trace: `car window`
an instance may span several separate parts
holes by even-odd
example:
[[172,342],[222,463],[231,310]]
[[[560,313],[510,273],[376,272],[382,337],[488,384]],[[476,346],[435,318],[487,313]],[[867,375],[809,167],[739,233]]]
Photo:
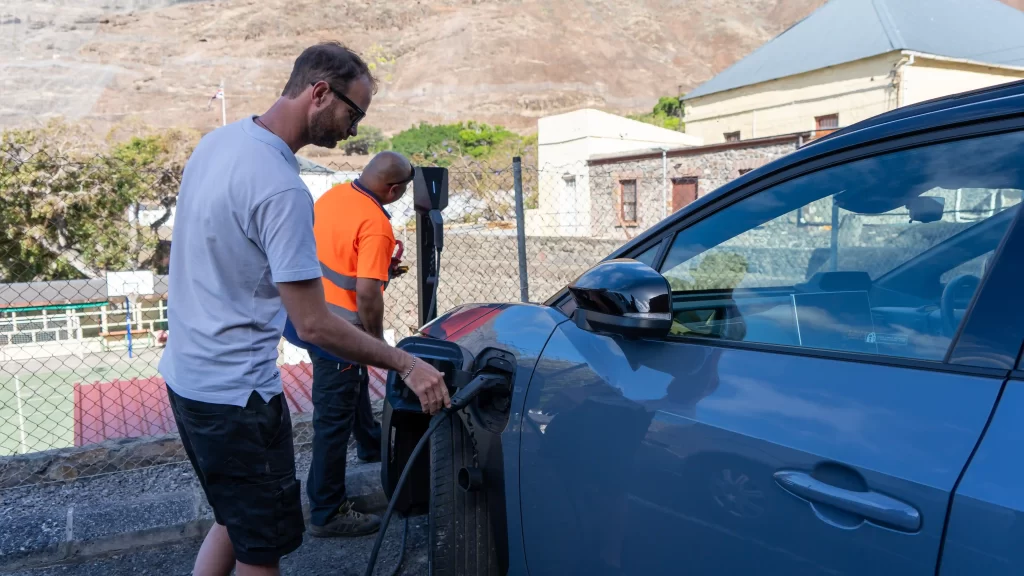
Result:
[[639,255],[634,257],[634,259],[653,268],[656,262],[654,262],[661,244],[659,243],[649,248]]
[[758,193],[723,209],[677,234],[660,270],[672,285],[674,316],[672,333],[677,336],[733,340],[933,360],[942,360],[993,254],[1018,209],[1024,184],[1024,133],[1016,132],[926,146],[854,161],[807,174]]

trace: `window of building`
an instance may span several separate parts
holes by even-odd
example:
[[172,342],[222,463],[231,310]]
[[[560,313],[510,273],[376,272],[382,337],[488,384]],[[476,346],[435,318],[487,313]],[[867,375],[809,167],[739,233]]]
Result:
[[724,133],[725,142],[739,142],[741,139],[741,134],[739,131]]
[[815,137],[822,137],[835,131],[839,128],[839,123],[838,114],[832,114],[830,115],[820,116],[815,118]]
[[637,223],[637,181],[634,179],[620,181],[620,214],[623,221],[627,223]]

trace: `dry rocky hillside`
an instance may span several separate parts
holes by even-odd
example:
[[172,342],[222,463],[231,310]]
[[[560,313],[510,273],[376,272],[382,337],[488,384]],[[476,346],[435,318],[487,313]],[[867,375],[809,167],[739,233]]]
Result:
[[[107,125],[135,117],[149,124],[210,130],[221,123],[219,102],[208,103],[222,78],[226,83],[228,121],[263,109],[277,97],[297,53],[307,44],[333,38],[353,46],[373,62],[382,83],[367,123],[393,133],[417,121],[444,122],[473,119],[524,130],[532,130],[538,117],[587,105],[621,113],[649,110],[658,97],[694,87],[811,12],[825,0],[425,0],[224,0],[208,1],[154,0],[5,0],[0,8],[0,127],[25,126],[55,115]],[[1023,9],[1024,0],[1002,0]]]

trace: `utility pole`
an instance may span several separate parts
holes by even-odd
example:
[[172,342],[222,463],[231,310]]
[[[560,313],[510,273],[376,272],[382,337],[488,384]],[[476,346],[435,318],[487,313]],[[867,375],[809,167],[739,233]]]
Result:
[[683,105],[683,89],[680,83],[677,87],[677,100],[679,105],[678,110],[681,127],[683,123],[684,112]]
[[219,99],[221,102],[222,126],[226,126],[226,100],[224,92],[224,82],[222,78],[219,87],[216,93],[208,100],[207,111],[209,109],[215,99]]
[[220,94],[222,114],[222,126],[226,126],[226,98],[224,92],[224,82],[222,78],[220,84]]
[[667,218],[669,213],[668,200],[668,195],[667,162],[667,151],[670,149],[666,146],[661,146],[660,149],[662,154],[663,174],[663,218]]

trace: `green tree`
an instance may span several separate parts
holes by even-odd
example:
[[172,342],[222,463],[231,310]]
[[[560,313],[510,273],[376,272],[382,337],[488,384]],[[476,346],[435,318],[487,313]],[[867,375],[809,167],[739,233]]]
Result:
[[461,124],[443,125],[433,125],[421,122],[419,125],[400,132],[391,139],[391,149],[408,157],[417,163],[444,166],[450,165],[453,159],[461,155],[459,133],[462,129]]
[[459,131],[458,135],[460,148],[472,158],[479,159],[489,155],[495,147],[511,139],[516,138],[514,134],[500,126],[491,126],[479,123],[469,122],[467,126]]
[[676,131],[684,131],[685,125],[681,118],[683,110],[683,106],[681,98],[667,96],[661,97],[650,113],[630,116],[628,118]]
[[500,126],[493,126],[472,122],[441,125],[434,125],[423,123],[403,131],[393,137],[390,142],[391,149],[413,159],[417,163],[430,164],[447,167],[457,160],[466,157],[479,160],[489,157],[503,144],[518,140],[519,136]]
[[682,108],[681,99],[674,97],[666,96],[660,98],[654,107],[652,112],[655,116],[680,117]]
[[[0,135],[0,279],[6,282],[93,277],[101,275],[104,270],[151,269],[159,271],[161,256],[157,234],[175,203],[182,168],[194,141],[190,134],[171,132],[132,137],[99,154],[86,154],[73,147],[82,134],[56,122],[43,129],[8,131]],[[165,207],[164,217],[145,225],[138,220],[143,209]]]
[[346,155],[366,155],[377,152],[383,149],[387,141],[382,131],[378,128],[370,126],[359,127],[358,136],[345,140],[343,144],[343,150]]

